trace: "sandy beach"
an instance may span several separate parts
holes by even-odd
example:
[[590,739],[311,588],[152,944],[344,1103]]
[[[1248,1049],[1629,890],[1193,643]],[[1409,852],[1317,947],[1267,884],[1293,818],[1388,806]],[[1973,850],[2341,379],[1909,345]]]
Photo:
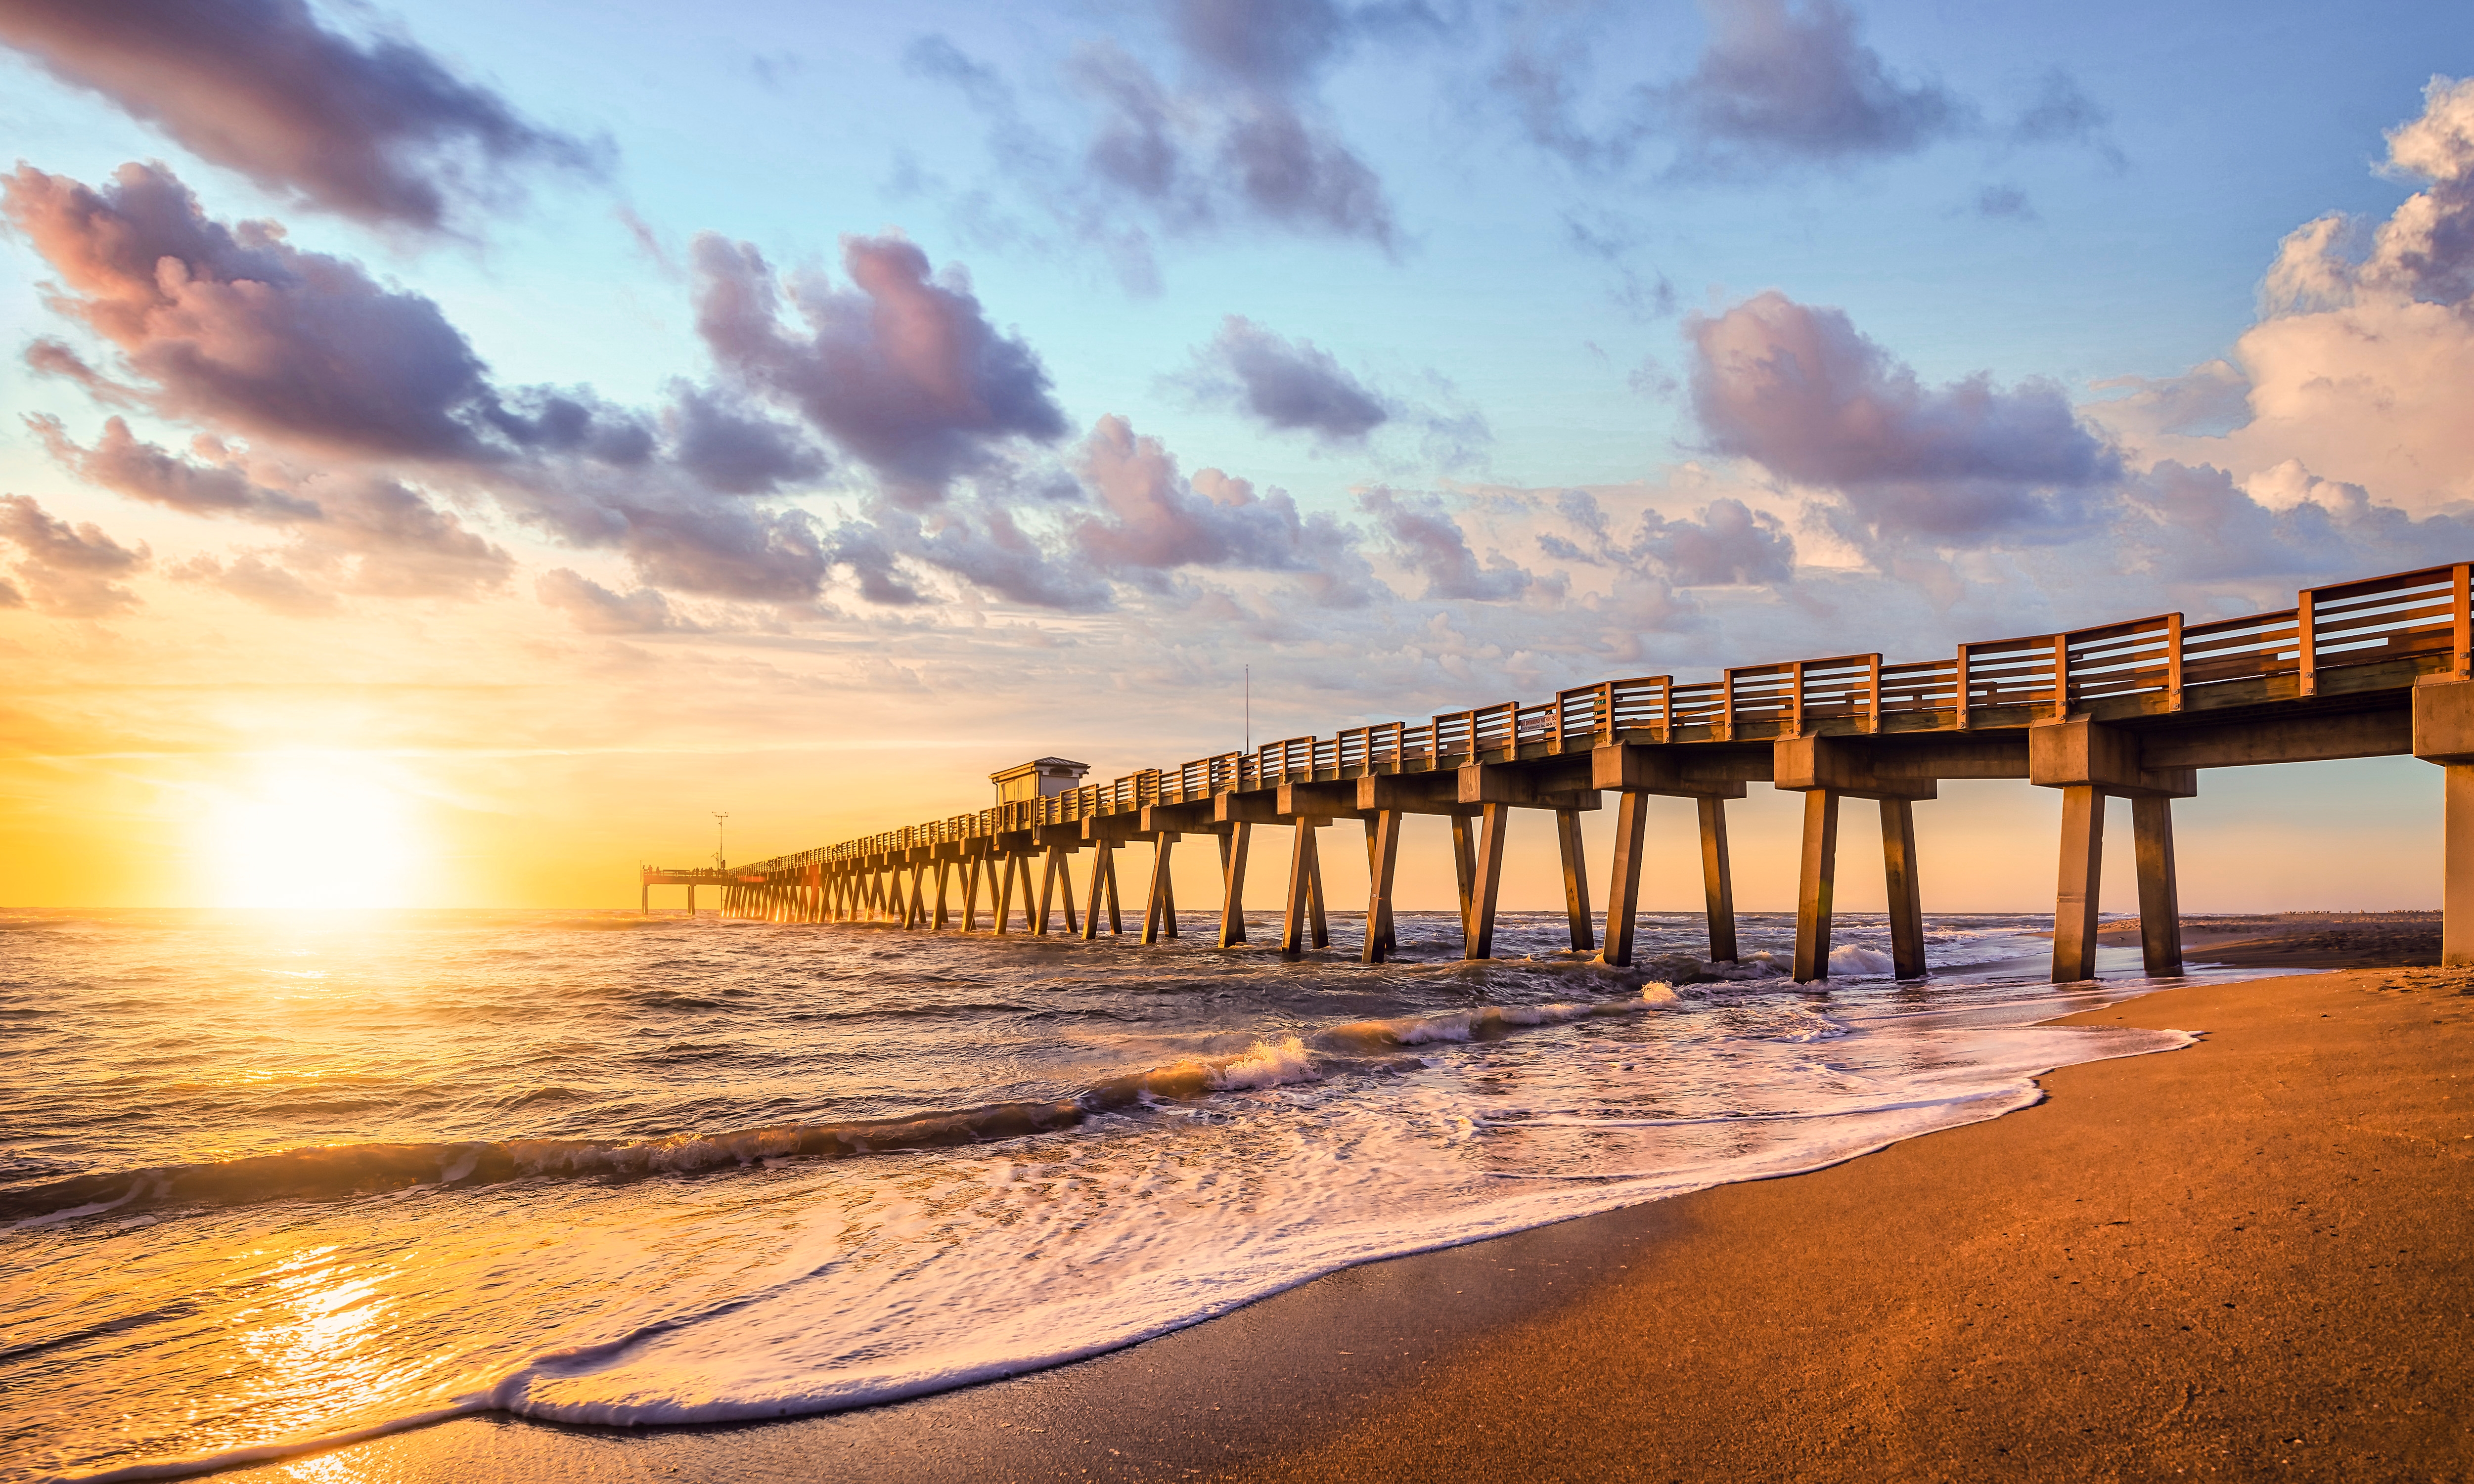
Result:
[[243,1474],[322,1480],[713,1479],[1761,1479],[2169,1478],[2463,1479],[2474,1469],[2474,975],[2398,968],[2165,991],[2059,1022],[2175,1027],[2201,1034],[2191,1049],[2057,1070],[2041,1106],[1791,1179],[1728,1186],[1489,1242],[1341,1272],[1218,1321],[1077,1366],[872,1411],[742,1427],[627,1433],[472,1418]]

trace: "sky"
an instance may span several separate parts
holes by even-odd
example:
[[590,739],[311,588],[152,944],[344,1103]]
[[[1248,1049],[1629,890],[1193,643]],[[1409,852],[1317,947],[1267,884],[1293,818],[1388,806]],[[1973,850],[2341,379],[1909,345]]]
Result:
[[[2474,12],[2429,4],[1984,7],[1799,0],[1626,4],[1170,0],[1030,6],[327,4],[220,0],[104,12],[70,0],[0,1],[0,905],[631,905],[638,865],[709,858],[720,812],[739,861],[984,806],[987,773],[1036,754],[1087,760],[1097,780],[1258,742],[1637,677],[1877,649],[1895,661],[1992,638],[2178,610],[2195,620],[2290,606],[2297,587],[2474,557]],[[2209,773],[2177,814],[2186,909],[2436,906],[2439,770],[2399,758]],[[2049,909],[2058,796],[2002,782],[1951,785],[1916,812],[1928,911]],[[1734,811],[1740,904],[1791,908],[1797,802],[1758,784]],[[1697,905],[1697,854],[1686,806],[1655,814],[1645,905]],[[1551,826],[1523,815],[1512,833],[1508,906],[1556,905]],[[1407,906],[1449,902],[1441,824],[1414,822],[1401,875]],[[2114,830],[2105,905],[2131,906],[2126,813]],[[1848,850],[1840,904],[1878,909],[1880,884]],[[1209,896],[1208,846],[1188,846],[1180,899]],[[1285,851],[1257,850],[1253,891],[1271,902]],[[1337,841],[1323,851],[1340,903],[1360,884]]]

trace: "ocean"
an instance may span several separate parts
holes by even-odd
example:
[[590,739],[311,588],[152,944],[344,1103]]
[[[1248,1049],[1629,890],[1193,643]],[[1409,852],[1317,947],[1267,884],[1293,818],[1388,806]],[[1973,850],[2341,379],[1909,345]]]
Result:
[[1782,972],[1793,919],[1747,914],[1742,967],[1701,965],[1697,914],[1642,914],[1637,969],[1614,972],[1565,950],[1562,914],[1505,914],[1493,962],[1462,962],[1454,914],[1402,913],[1398,962],[1357,964],[1358,918],[1335,918],[1333,950],[1286,963],[1270,947],[1220,950],[1201,913],[1169,945],[572,912],[165,913],[0,913],[0,1479],[164,1476],[488,1408],[580,1424],[707,1423],[812,1413],[909,1398],[1077,1359],[1200,1321],[1348,1264],[1460,1243],[1714,1185],[1815,1168],[1903,1138],[2027,1107],[2043,1068],[2185,1045],[2179,1033],[2038,1027],[2031,1022],[2144,989],[2134,950],[2107,950],[2101,990],[2046,985],[2048,916],[1930,916],[1930,980],[1892,983],[1882,919],[1841,916],[1831,982],[1797,988]]

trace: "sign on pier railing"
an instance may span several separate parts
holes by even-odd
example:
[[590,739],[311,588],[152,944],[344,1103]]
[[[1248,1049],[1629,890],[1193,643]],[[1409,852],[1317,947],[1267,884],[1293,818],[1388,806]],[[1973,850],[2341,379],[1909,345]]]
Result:
[[1665,676],[1607,681],[1561,691],[1547,704],[1507,702],[1437,714],[1424,723],[1381,723],[1321,737],[1291,738],[1053,795],[854,840],[743,868],[760,874],[982,839],[1292,781],[1453,766],[1474,760],[1585,749],[1613,741],[1732,741],[1798,733],[1816,724],[1853,721],[1865,731],[1924,715],[1931,727],[1964,730],[1982,712],[2010,727],[2023,715],[2065,716],[2077,705],[2144,698],[2155,708],[2178,712],[2208,687],[2292,678],[2294,697],[2316,696],[2333,671],[2408,659],[2459,680],[2474,679],[2474,586],[2462,562],[2303,590],[2292,609],[2194,624],[2176,612],[2061,633],[1961,644],[1951,658],[1884,663],[1878,654],[1758,664],[1726,669],[1718,681],[1680,683]]

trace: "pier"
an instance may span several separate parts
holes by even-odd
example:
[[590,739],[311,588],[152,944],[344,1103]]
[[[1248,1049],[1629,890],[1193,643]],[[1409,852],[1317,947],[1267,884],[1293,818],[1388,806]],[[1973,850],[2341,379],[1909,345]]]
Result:
[[[1961,644],[1952,657],[1886,663],[1879,653],[1746,665],[1698,682],[1662,676],[1605,681],[1529,705],[1514,702],[1265,744],[724,870],[643,870],[646,909],[653,885],[717,886],[726,916],[787,922],[870,921],[931,931],[1067,933],[1137,932],[1145,945],[1179,935],[1169,860],[1183,836],[1211,836],[1221,867],[1218,943],[1245,944],[1244,870],[1258,825],[1291,829],[1280,950],[1293,955],[1330,945],[1320,860],[1322,831],[1345,819],[1362,822],[1370,876],[1361,957],[1379,963],[1395,948],[1392,893],[1405,815],[1447,816],[1467,957],[1491,957],[1506,830],[1516,809],[1554,816],[1571,945],[1619,967],[1631,964],[1648,798],[1696,800],[1710,960],[1737,958],[1726,805],[1757,781],[1805,795],[1793,977],[1827,978],[1843,800],[1878,806],[1896,974],[1924,974],[1923,898],[1913,814],[1944,779],[2014,779],[2062,792],[2052,979],[2068,983],[2094,977],[2105,799],[2131,800],[2144,965],[2150,975],[2178,973],[2182,963],[2172,826],[2172,801],[2195,796],[2207,768],[2410,754],[2438,764],[2444,827],[2443,963],[2474,966],[2474,631],[2467,562],[2305,589],[2292,609],[2195,624],[2175,612],[2062,633]],[[1599,944],[1579,820],[1611,795],[1616,811]],[[1120,897],[1117,851],[1137,841],[1152,847],[1140,898]],[[1087,850],[1079,910],[1073,859]]]

